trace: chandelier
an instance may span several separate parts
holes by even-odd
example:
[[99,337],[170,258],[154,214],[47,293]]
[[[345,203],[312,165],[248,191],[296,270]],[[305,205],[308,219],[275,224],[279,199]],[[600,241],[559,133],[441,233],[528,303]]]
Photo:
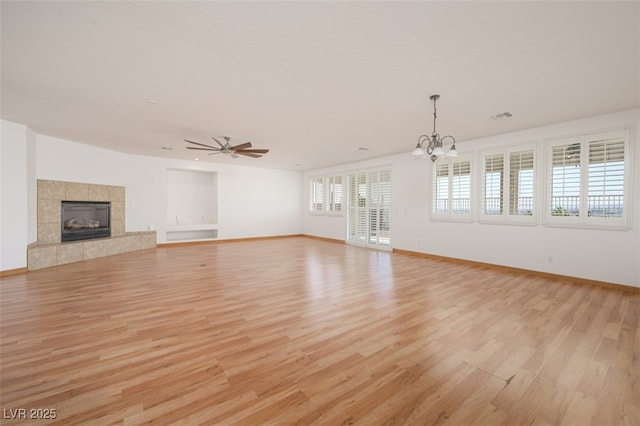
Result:
[[[430,157],[434,163],[438,158],[446,156],[449,157],[459,157],[455,147],[455,137],[447,135],[441,138],[436,129],[436,102],[441,95],[435,94],[430,96],[434,106],[433,119],[433,131],[431,136],[423,135],[419,136],[417,145],[411,154],[415,158],[425,158]],[[452,142],[449,152],[445,152],[443,145],[445,140],[449,138]]]

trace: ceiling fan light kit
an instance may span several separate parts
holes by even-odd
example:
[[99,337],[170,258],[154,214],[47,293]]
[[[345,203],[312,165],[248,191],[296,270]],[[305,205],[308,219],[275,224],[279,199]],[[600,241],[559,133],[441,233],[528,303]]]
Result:
[[[436,101],[441,97],[438,94],[430,95],[430,99],[433,103],[434,108],[433,117],[433,131],[431,136],[423,135],[419,136],[417,144],[411,153],[414,158],[419,158],[426,159],[428,156],[434,162],[439,158],[446,156],[449,157],[459,157],[455,145],[455,138],[449,135],[442,137],[436,132],[436,120],[437,116],[436,105]],[[443,147],[445,139],[451,139],[451,146],[448,152]]]
[[207,155],[222,154],[227,155],[235,159],[240,155],[252,158],[259,158],[270,151],[267,149],[251,149],[252,145],[251,142],[247,142],[233,146],[229,142],[231,138],[224,136],[225,142],[224,144],[216,138],[212,136],[212,139],[220,146],[217,147],[185,139],[185,142],[198,146],[188,146],[185,148],[192,150],[212,151]]

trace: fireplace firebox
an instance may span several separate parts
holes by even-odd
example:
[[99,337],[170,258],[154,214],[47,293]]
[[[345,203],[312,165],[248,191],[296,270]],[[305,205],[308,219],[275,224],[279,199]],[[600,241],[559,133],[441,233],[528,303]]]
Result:
[[110,220],[110,202],[69,201],[61,201],[61,241],[64,242],[98,238],[111,237]]

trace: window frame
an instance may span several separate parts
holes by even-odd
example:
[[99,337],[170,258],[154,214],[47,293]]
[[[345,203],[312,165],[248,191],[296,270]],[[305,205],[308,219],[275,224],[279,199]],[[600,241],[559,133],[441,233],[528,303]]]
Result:
[[[520,144],[497,148],[483,150],[479,151],[478,183],[478,202],[477,212],[478,222],[483,223],[518,225],[538,225],[541,209],[540,204],[539,178],[540,172],[539,159],[539,143],[533,142],[532,143]],[[532,215],[511,214],[511,205],[512,199],[511,195],[512,185],[511,166],[513,154],[526,153],[532,155],[532,170],[533,175],[531,180],[532,188]],[[486,159],[491,156],[498,156],[502,156],[502,164],[500,188],[500,200],[501,210],[499,214],[486,214],[484,208],[486,181]]]
[[[324,181],[324,177],[315,176],[309,178],[309,187],[308,210],[309,214],[316,215],[323,215],[325,206],[324,189],[325,188]],[[319,206],[321,208],[315,208],[315,206]],[[318,185],[320,185],[320,189],[318,189]]]
[[[314,215],[344,216],[345,202],[345,186],[344,184],[345,178],[343,173],[333,173],[320,176],[312,176],[308,178],[308,214]],[[340,202],[337,203],[335,199],[335,185],[340,185]],[[338,204],[340,209],[335,209]],[[336,179],[341,182],[336,183]],[[321,208],[313,208],[318,206]]]
[[[342,216],[344,215],[345,201],[345,178],[343,174],[332,174],[325,177],[326,198],[325,199],[325,213],[329,215]],[[339,193],[335,190],[335,185],[340,185],[340,189]],[[338,193],[340,199],[339,204],[336,200],[336,194]],[[337,204],[341,208],[336,209]],[[339,178],[339,183],[335,182]]]
[[392,166],[388,165],[374,168],[360,169],[348,172],[343,180],[346,181],[345,222],[345,241],[350,244],[372,247],[382,250],[392,250],[391,239],[392,216],[391,212],[392,206],[391,202],[393,185],[392,180]]
[[[609,130],[589,132],[581,135],[550,139],[546,140],[545,148],[546,158],[546,175],[547,182],[543,199],[545,212],[544,217],[544,225],[552,227],[571,227],[591,229],[630,229],[632,214],[632,172],[633,174],[631,132],[629,127]],[[604,217],[589,215],[589,187],[590,179],[589,172],[590,148],[591,144],[603,140],[621,138],[624,146],[622,179],[623,185],[622,193],[623,201],[623,210],[621,216],[610,216]],[[559,146],[567,145],[580,143],[579,206],[579,215],[571,216],[557,215],[552,205],[553,187],[553,148]]]

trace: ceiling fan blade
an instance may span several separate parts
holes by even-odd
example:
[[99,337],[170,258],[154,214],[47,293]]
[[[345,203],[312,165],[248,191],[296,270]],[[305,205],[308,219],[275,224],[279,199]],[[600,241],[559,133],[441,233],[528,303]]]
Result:
[[223,150],[226,149],[227,149],[224,144],[222,144],[219,140],[212,136],[212,140],[213,138],[220,146]]
[[235,151],[236,154],[241,155],[242,155],[253,158],[259,158],[263,156],[260,154],[249,153],[244,151]]
[[216,149],[215,147],[201,143],[196,142],[188,140],[185,139],[184,141],[189,143],[205,147],[210,148]]
[[214,151],[209,153],[208,155],[212,155],[217,154],[225,153],[227,152],[217,149]]
[[265,154],[269,152],[269,149],[240,149],[242,150],[237,150],[235,151],[239,153],[241,152],[250,153],[254,153]]
[[222,151],[218,148],[213,147],[209,148],[195,147],[191,147],[187,146],[186,149],[197,150],[214,151]]
[[245,143],[230,147],[229,149],[234,150],[242,149],[246,148],[250,148],[252,146],[251,142],[245,142]]

